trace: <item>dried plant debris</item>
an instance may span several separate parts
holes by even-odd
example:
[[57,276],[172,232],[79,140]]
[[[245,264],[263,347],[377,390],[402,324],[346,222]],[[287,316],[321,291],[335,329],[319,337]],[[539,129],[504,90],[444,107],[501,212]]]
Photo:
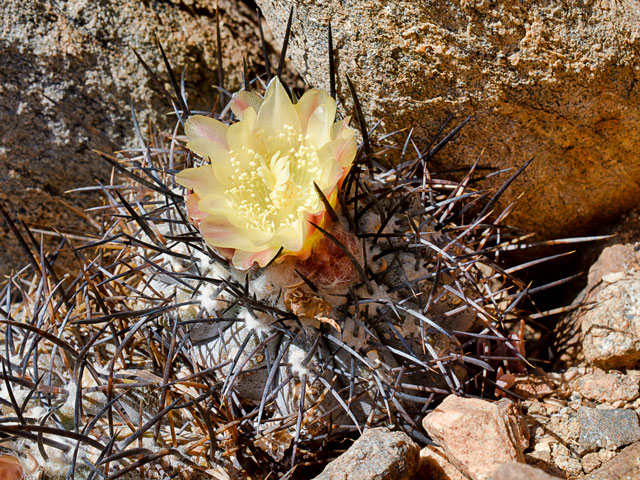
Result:
[[[0,211],[23,248],[30,264],[7,279],[0,292],[2,378],[0,436],[3,449],[20,460],[23,470],[47,478],[266,478],[294,478],[338,455],[364,429],[392,425],[422,443],[429,442],[420,421],[446,394],[508,396],[511,377],[526,368],[525,320],[543,317],[545,312],[525,315],[521,308],[533,293],[558,284],[527,286],[513,274],[554,257],[505,269],[499,260],[504,251],[526,247],[529,236],[503,225],[512,206],[500,212],[493,210],[501,193],[482,190],[483,180],[498,173],[506,176],[505,189],[520,172],[497,172],[475,163],[465,172],[432,172],[428,164],[460,130],[447,122],[429,145],[415,145],[410,130],[381,135],[365,121],[356,96],[357,85],[348,79],[362,140],[354,163],[340,190],[336,209],[325,199],[330,219],[316,230],[321,234],[309,259],[283,256],[262,267],[239,270],[203,241],[185,206],[186,190],[174,181],[177,171],[206,163],[186,148],[181,125],[191,112],[184,89],[171,72],[172,94],[166,90],[178,121],[172,132],[149,131],[145,137],[136,123],[139,146],[115,156],[99,153],[115,172],[110,184],[83,188],[102,191],[105,203],[89,211],[101,235],[70,235],[58,232],[35,232]],[[78,270],[63,275],[54,268],[57,252],[45,253],[36,234],[56,234],[60,249],[74,252]],[[220,103],[211,109],[222,123],[232,122],[231,110],[223,106],[231,97],[220,87]],[[263,93],[270,70],[262,77],[245,80],[249,89]]]

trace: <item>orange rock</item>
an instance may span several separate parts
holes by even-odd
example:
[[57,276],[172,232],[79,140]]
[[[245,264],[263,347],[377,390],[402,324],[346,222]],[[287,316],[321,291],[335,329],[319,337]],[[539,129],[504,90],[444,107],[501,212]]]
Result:
[[528,430],[512,401],[505,399],[495,402],[472,398],[463,398],[449,395],[440,406],[424,418],[423,425],[429,434],[443,449],[449,461],[465,474],[474,480],[486,480],[501,464],[511,461],[525,462],[523,451],[528,445]]
[[452,464],[448,460],[442,449],[437,447],[427,446],[420,451],[420,460],[418,472],[416,476],[416,480],[467,480],[469,479]]

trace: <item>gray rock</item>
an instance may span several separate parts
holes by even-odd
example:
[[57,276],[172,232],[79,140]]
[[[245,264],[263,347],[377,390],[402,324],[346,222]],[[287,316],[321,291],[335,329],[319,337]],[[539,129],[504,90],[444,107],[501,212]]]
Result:
[[[129,47],[134,47],[163,81],[168,79],[153,39],[156,34],[163,44],[177,76],[188,66],[186,82],[192,108],[210,109],[215,101],[214,85],[217,78],[215,0],[163,1],[114,0],[97,2],[89,0],[3,0],[0,4],[0,199],[16,215],[21,215],[30,225],[53,226],[64,232],[95,232],[82,218],[63,206],[61,199],[79,209],[99,203],[97,197],[86,194],[62,195],[67,189],[96,184],[95,179],[108,180],[111,169],[90,150],[97,149],[110,152],[124,144],[137,146],[129,106],[130,98],[136,108],[141,127],[145,131],[149,118],[163,126],[172,125],[176,118],[167,116],[170,106],[166,99],[154,91],[152,83]],[[253,11],[242,2],[220,0],[221,30],[227,87],[234,88],[241,84],[242,56],[246,54],[250,62],[261,57]],[[22,266],[26,260],[7,228],[0,226],[0,277],[13,267]]]
[[503,206],[525,191],[525,196],[509,221],[541,233],[563,235],[596,226],[635,206],[640,198],[640,160],[635,147],[640,141],[640,123],[637,50],[640,46],[640,8],[632,0],[541,2],[526,0],[516,2],[379,0],[365,2],[354,0],[257,0],[278,39],[283,38],[289,7],[296,6],[290,50],[293,63],[306,80],[315,86],[328,87],[327,29],[331,20],[339,75],[338,96],[349,103],[345,73],[353,79],[365,112],[373,122],[383,118],[386,131],[415,126],[413,137],[421,148],[451,111],[460,119],[475,113],[475,120],[461,132],[461,139],[445,151],[444,167],[468,165],[484,150],[482,163],[503,167],[520,165],[533,156],[536,160],[530,168],[503,197]]
[[581,407],[578,413],[581,428],[579,442],[581,447],[586,450],[594,450],[598,448],[616,449],[634,442],[640,439],[640,426],[637,415],[633,410],[621,409],[598,409],[585,407]]
[[344,453],[329,464],[315,480],[407,480],[412,479],[418,467],[420,448],[406,434],[399,432],[391,432],[388,428],[381,427],[368,430]]

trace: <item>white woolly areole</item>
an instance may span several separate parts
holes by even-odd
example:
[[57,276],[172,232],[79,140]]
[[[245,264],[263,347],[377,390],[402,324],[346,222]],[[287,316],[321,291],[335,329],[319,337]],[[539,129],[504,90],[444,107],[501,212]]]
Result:
[[269,332],[270,328],[254,315],[247,309],[243,307],[238,313],[238,318],[244,320],[246,328],[250,330],[254,330],[265,333]]
[[288,357],[291,368],[292,373],[300,378],[304,375],[310,376],[310,371],[302,364],[307,354],[304,350],[299,347],[295,345],[290,345],[288,352]]
[[[5,446],[8,447],[16,453],[25,471],[25,479],[48,478],[65,478],[69,470],[71,464],[75,446],[75,442],[71,440],[59,437],[55,440],[70,447],[67,452],[45,444],[41,446],[46,454],[48,459],[44,458],[36,441],[26,439],[22,439]],[[95,450],[88,448],[81,444],[78,454],[78,458],[86,458],[92,462],[96,462]],[[80,480],[84,479],[87,477],[85,468],[77,468],[74,478]],[[32,407],[25,413],[31,417],[37,417],[36,413]]]
[[[31,448],[23,450],[29,452],[40,466],[40,471],[45,474],[46,478],[65,478],[71,464],[74,449],[72,448],[66,453],[56,448],[45,445],[43,447],[48,457],[47,460],[44,459],[39,450],[36,442],[28,442]],[[77,469],[75,479],[87,478],[81,474],[82,469]],[[83,456],[89,456],[81,445],[79,455],[79,459]],[[75,445],[71,445],[63,439],[56,439],[56,441],[69,445],[70,447],[75,447]]]
[[259,277],[251,279],[250,284],[252,293],[254,293],[258,299],[271,305],[282,309],[286,308],[283,301],[283,296],[281,292],[283,286],[292,285],[300,282],[300,278],[296,273],[289,261],[286,261],[281,264],[274,264],[264,271]]
[[215,295],[219,288],[219,287],[209,283],[208,283],[203,287],[201,289],[198,298],[202,309],[206,310],[209,314],[213,314],[213,313],[222,309],[226,306],[226,302],[220,301],[221,294]]
[[[195,261],[199,264],[201,270],[205,269],[209,270],[210,261],[211,259],[206,252],[201,251],[198,249],[193,249],[192,253]],[[212,266],[215,262],[211,263]]]
[[[173,271],[176,272],[185,271],[185,260],[179,257],[172,255],[162,254],[163,258],[170,264]],[[188,250],[186,244],[182,243],[179,243],[171,248],[172,251],[179,254],[188,255]]]
[[255,294],[257,299],[272,304],[274,303],[280,289],[283,283],[278,283],[278,278],[273,276],[266,271],[261,276],[251,279],[250,283],[251,291]]

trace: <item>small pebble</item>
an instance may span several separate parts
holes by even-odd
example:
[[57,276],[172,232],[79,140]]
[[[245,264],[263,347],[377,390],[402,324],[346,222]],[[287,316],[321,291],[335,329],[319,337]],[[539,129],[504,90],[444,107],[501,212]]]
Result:
[[579,442],[581,447],[586,450],[593,450],[600,448],[616,449],[636,441],[640,438],[640,424],[638,420],[638,416],[633,410],[621,409],[599,409],[595,408],[581,407],[578,414],[580,425],[580,437]]
[[589,473],[600,466],[602,464],[602,460],[600,458],[598,453],[589,453],[584,455],[581,461],[582,468],[585,473]]
[[582,467],[581,462],[577,459],[569,455],[558,455],[555,459],[555,464],[558,468],[571,475],[579,475],[582,471]]

